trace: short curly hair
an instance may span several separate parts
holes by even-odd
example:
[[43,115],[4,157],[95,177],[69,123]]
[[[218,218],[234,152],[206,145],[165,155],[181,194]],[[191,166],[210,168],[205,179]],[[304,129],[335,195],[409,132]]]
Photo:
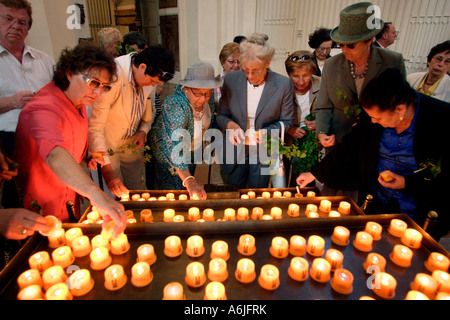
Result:
[[[308,45],[313,49],[315,49],[319,48],[322,43],[328,41],[332,40],[330,36],[331,30],[332,29],[321,28],[317,29],[316,29],[314,33],[310,34],[309,39]],[[333,42],[333,46],[334,48],[334,44]]]

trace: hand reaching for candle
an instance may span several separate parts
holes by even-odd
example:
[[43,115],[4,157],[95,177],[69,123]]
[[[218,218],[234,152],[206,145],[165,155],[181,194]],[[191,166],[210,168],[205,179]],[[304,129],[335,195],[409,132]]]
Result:
[[4,236],[5,238],[13,240],[22,240],[30,236],[36,231],[50,232],[51,228],[47,223],[47,219],[35,213],[25,209],[20,208],[16,209],[8,209],[0,210],[0,234]]
[[296,181],[298,185],[302,188],[306,187],[309,183],[313,182],[315,179],[314,175],[311,175],[313,174],[309,172],[307,173],[301,173],[297,179]]
[[188,179],[185,183],[187,189],[190,195],[191,199],[206,200],[207,196],[206,192],[202,186],[194,179]]
[[395,190],[400,190],[405,189],[406,185],[405,184],[405,178],[402,176],[397,174],[390,171],[388,175],[392,178],[389,182],[384,180],[380,173],[380,176],[379,174],[378,181],[383,187]]
[[106,226],[109,222],[114,221],[116,225],[114,228],[114,238],[124,232],[127,224],[127,217],[124,211],[123,205],[115,201],[110,197],[103,192],[99,192],[90,198],[91,204],[92,206],[96,207],[99,212],[103,218],[103,226]]

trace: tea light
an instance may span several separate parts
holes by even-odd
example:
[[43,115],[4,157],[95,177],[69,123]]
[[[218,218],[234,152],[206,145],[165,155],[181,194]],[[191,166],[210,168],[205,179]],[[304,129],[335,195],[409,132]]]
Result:
[[208,221],[215,221],[215,214],[213,209],[208,208],[208,209],[203,210],[203,220]]
[[54,250],[52,253],[52,257],[54,264],[54,265],[58,265],[62,267],[62,268],[66,268],[71,265],[72,265],[75,260],[75,257],[73,253],[71,248],[67,246],[63,246]]
[[392,219],[389,226],[388,231],[392,236],[397,237],[402,237],[404,233],[407,228],[407,223],[401,220],[397,219]]
[[286,198],[291,198],[292,197],[292,193],[289,191],[284,191],[283,193],[283,197]]
[[66,283],[57,283],[48,289],[45,295],[46,300],[73,300],[73,297]]
[[100,213],[99,215],[98,211],[93,211],[87,214],[87,219],[91,221],[93,222],[91,223],[95,223],[99,220],[101,220]]
[[165,244],[164,253],[167,257],[172,258],[174,258],[180,256],[183,250],[181,243],[181,239],[177,236],[170,236],[165,239]]
[[180,223],[185,221],[184,216],[182,215],[176,215],[173,217],[173,221],[172,222],[176,223]]
[[131,200],[134,201],[138,201],[141,197],[141,195],[139,194],[134,194],[131,196]]
[[295,257],[299,257],[305,255],[306,251],[306,241],[304,237],[297,235],[295,235],[290,238],[289,249],[289,253]]
[[202,286],[206,281],[206,276],[203,264],[198,262],[191,262],[186,268],[186,274],[185,281],[188,286],[195,288]]
[[193,194],[190,198],[190,200],[195,200],[193,201],[198,200],[199,200],[199,198],[197,194]]
[[384,299],[391,299],[395,297],[395,291],[397,286],[397,282],[395,278],[391,275],[387,273],[381,272],[380,273],[376,273],[374,281],[373,292],[378,296]]
[[49,252],[43,251],[36,253],[29,258],[28,262],[31,269],[35,269],[39,271],[40,272],[42,272],[51,267],[53,264],[48,253]]
[[273,207],[272,209],[271,207],[271,210],[270,215],[274,218],[272,219],[276,220],[282,219],[282,212],[281,208],[277,207]]
[[111,253],[115,255],[121,255],[127,252],[130,248],[130,244],[126,235],[126,234],[123,233],[116,238],[117,239],[111,240]]
[[340,213],[343,215],[349,215],[351,212],[351,205],[350,203],[345,201],[341,201],[339,204],[338,211]]
[[[372,274],[385,271],[386,264],[386,260],[382,255],[375,253],[369,253],[364,264],[363,263],[364,270],[368,273]],[[368,268],[371,267],[370,269]]]
[[261,219],[262,220],[266,221],[275,219],[271,216],[272,215],[266,214],[262,216]]
[[411,290],[415,290],[421,292],[431,299],[434,299],[438,289],[438,284],[436,280],[431,276],[427,274],[422,273],[418,273],[415,277],[413,282],[411,285]]
[[134,214],[132,210],[125,210],[125,214],[127,217],[127,219],[130,219],[134,218]]
[[34,285],[39,285],[39,287],[43,286],[43,283],[39,270],[35,269],[30,269],[26,271],[22,273],[21,273],[17,279],[17,283],[18,283],[20,289],[23,289],[29,286]]
[[318,209],[316,205],[312,204],[309,204],[306,206],[305,215],[309,216],[308,215],[312,212],[316,212],[317,214]]
[[60,230],[56,230],[53,234],[48,236],[49,247],[54,249],[59,247],[62,246],[66,245],[65,232],[65,230],[63,229],[58,229]]
[[328,200],[321,200],[319,208],[320,211],[325,213],[329,213],[331,210],[331,205],[332,205],[330,201]]
[[256,252],[255,239],[252,235],[246,234],[241,236],[240,235],[239,243],[237,248],[239,253],[245,256],[249,256],[254,254]]
[[134,264],[132,268],[132,274],[131,283],[136,287],[144,287],[151,283],[153,279],[153,274],[151,271],[149,264],[146,262],[139,262],[135,264]]
[[115,229],[117,225],[115,221],[111,221],[106,224],[107,225],[102,225],[102,230],[100,235],[105,239],[110,240],[114,237],[114,229]]
[[123,202],[124,201],[130,201],[130,197],[129,194],[127,195],[121,196],[121,200],[119,200]]
[[109,240],[105,238],[101,235],[96,235],[98,236],[93,237],[91,241],[92,250],[100,247],[105,247],[109,252],[110,248],[110,245]]
[[413,254],[413,252],[408,247],[401,245],[395,245],[392,252],[390,255],[390,258],[392,262],[401,267],[410,267]]
[[254,191],[250,191],[247,193],[249,197],[249,199],[255,199],[256,197],[256,193]]
[[88,255],[92,250],[91,244],[89,238],[86,236],[81,236],[77,238],[72,242],[73,252],[74,256],[78,258],[80,258]]
[[206,286],[204,300],[227,300],[226,294],[225,291],[225,286],[220,282],[211,282]]
[[295,194],[295,198],[303,198],[303,194],[302,194],[299,192]]
[[423,237],[421,233],[414,229],[406,229],[401,238],[401,242],[407,246],[415,249],[420,248],[422,239]]
[[300,213],[300,209],[299,205],[295,204],[291,204],[288,206],[288,210],[287,212],[288,216],[293,217],[299,217]]
[[267,199],[271,198],[271,196],[270,192],[262,192],[262,197],[263,199]]
[[324,253],[325,244],[325,240],[322,237],[313,235],[308,238],[308,241],[306,249],[307,253],[313,256],[318,257],[322,256]]
[[241,200],[242,199],[246,200],[250,198],[249,197],[247,194],[242,194],[241,196]]
[[252,209],[251,219],[254,220],[260,220],[264,214],[264,210],[263,209],[259,207],[256,207]]
[[328,249],[325,255],[325,259],[329,262],[331,266],[331,270],[333,271],[337,269],[342,268],[343,262],[344,257],[341,251],[334,249]]
[[333,277],[331,280],[331,285],[332,289],[341,294],[345,295],[349,295],[353,290],[353,285],[354,277],[351,272],[345,269],[337,269],[334,273]]
[[40,231],[40,234],[44,236],[52,236],[54,235],[56,231],[60,230],[62,228],[62,224],[61,220],[60,220],[54,216],[50,215],[44,217],[47,220],[46,225],[51,227],[51,230],[47,231],[49,232],[44,232]]
[[180,194],[182,195],[179,195],[179,200],[184,201],[188,200],[188,195],[184,194]]
[[332,210],[330,211],[328,216],[332,218],[336,218],[341,216],[341,214],[337,211]]
[[147,201],[149,200],[151,195],[149,194],[151,193],[146,192],[144,193],[142,193],[141,197]]
[[228,261],[228,260],[230,256],[228,248],[228,244],[226,242],[219,240],[220,241],[215,241],[212,245],[212,247],[210,257],[211,259],[220,258],[226,261]]
[[448,258],[442,254],[437,252],[432,252],[425,263],[425,266],[428,271],[432,272],[436,270],[441,270],[447,272],[449,268],[450,262],[449,258]]
[[209,264],[208,277],[210,281],[214,281],[221,282],[225,281],[228,277],[227,265],[226,261],[220,258],[216,258],[211,260]]
[[180,283],[176,282],[171,282],[164,287],[163,292],[163,300],[185,300],[184,290],[182,285]]
[[312,211],[311,211],[306,214],[307,218],[319,218],[319,216],[320,216],[318,212]]
[[450,300],[450,293],[444,292],[439,292],[436,296],[435,300]]
[[273,194],[273,198],[282,198],[283,194],[282,196],[282,192],[278,191],[274,191]]
[[230,208],[224,210],[224,215],[223,220],[226,221],[232,221],[236,220],[236,213],[234,209]]
[[67,246],[72,247],[72,242],[77,238],[83,235],[81,228],[75,227],[77,228],[72,228],[66,231],[65,235],[66,239],[66,242]]
[[145,209],[140,212],[140,222],[145,223],[149,223],[153,222],[153,218],[152,211],[149,209]]
[[405,298],[405,300],[429,300],[429,299],[426,295],[421,292],[413,290],[409,290]]
[[243,258],[245,259],[240,259],[237,264],[235,275],[236,279],[240,282],[246,284],[250,283],[254,281],[256,277],[255,269],[255,265],[253,261],[247,258]]
[[356,234],[356,237],[353,243],[354,247],[359,250],[365,252],[369,252],[372,250],[373,238],[371,235],[366,232],[361,231]]
[[102,270],[106,268],[111,264],[112,260],[111,256],[109,255],[109,251],[104,247],[100,247],[95,249],[90,253],[90,257],[91,263],[90,265],[91,269],[96,270]]
[[144,244],[140,246],[139,246],[137,250],[137,262],[145,262],[149,264],[150,266],[154,264],[156,262],[157,258],[156,254],[155,253],[153,245],[149,244]]
[[306,197],[316,197],[316,193],[313,191],[308,191]]
[[375,222],[367,222],[366,226],[364,231],[368,233],[372,236],[374,241],[377,241],[381,239],[382,230],[382,226],[379,224]]
[[289,253],[288,248],[288,242],[285,238],[281,237],[273,237],[272,242],[270,250],[271,255],[276,258],[282,259],[287,257]]
[[274,290],[278,288],[280,283],[279,276],[279,271],[277,267],[273,265],[269,264],[265,265],[261,268],[261,270],[260,275],[258,279],[258,282],[261,287],[267,290]]
[[361,300],[375,300],[375,299],[369,296],[362,296],[358,299]]
[[350,232],[346,227],[341,226],[337,226],[336,228],[335,226],[333,233],[331,237],[332,242],[337,245],[342,246],[347,246],[349,242]]
[[36,284],[35,284],[22,289],[19,293],[17,297],[18,300],[41,300],[45,297],[40,286]]
[[175,215],[175,210],[173,209],[166,209],[164,212],[164,216],[163,221],[166,222],[173,222],[173,219]]
[[91,276],[90,271],[86,269],[81,269],[76,271],[69,277],[68,282],[68,286],[70,290],[72,295],[77,297],[85,295],[91,291],[94,286],[94,281]]
[[443,292],[450,293],[450,277],[449,273],[446,272],[441,270],[436,270],[432,272],[432,277],[438,284],[438,290],[439,292]]
[[317,258],[313,260],[312,266],[310,271],[310,275],[312,279],[320,283],[324,283],[328,282],[331,276],[330,274],[331,270],[331,266],[329,262],[325,259],[321,258]]
[[293,257],[291,261],[288,271],[289,276],[294,280],[301,282],[306,281],[309,275],[308,274],[309,264],[307,260],[301,257]]
[[242,208],[244,207],[240,208],[239,208],[237,212],[237,217],[236,215],[237,220],[242,221],[249,220],[249,210],[246,208]]
[[200,257],[204,254],[205,250],[202,237],[195,235],[190,237],[187,240],[186,254],[191,257],[194,258]]
[[104,284],[105,288],[110,291],[115,291],[120,289],[125,285],[127,281],[127,277],[125,274],[123,267],[121,265],[115,264],[117,265],[112,265],[107,268],[104,273],[104,280],[105,278]]
[[196,221],[200,219],[200,212],[199,208],[195,207],[190,207],[188,211],[188,215],[187,219],[190,221]]
[[60,283],[65,283],[67,280],[67,276],[61,266],[53,266],[44,271],[44,272],[42,277],[44,290],[46,291],[52,286],[55,284]]

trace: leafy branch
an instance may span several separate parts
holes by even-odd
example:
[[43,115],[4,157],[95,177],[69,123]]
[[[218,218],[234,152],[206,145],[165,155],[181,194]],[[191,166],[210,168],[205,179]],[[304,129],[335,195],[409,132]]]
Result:
[[[353,105],[349,105],[344,107],[344,112],[346,116],[347,120],[353,117],[359,117],[362,111],[360,104],[355,104]],[[339,98],[343,103],[347,103],[349,99],[348,98],[347,94],[345,94],[341,87],[337,86],[336,88],[337,94]]]
[[428,170],[432,177],[428,178],[424,178],[427,180],[431,180],[433,178],[437,178],[437,176],[441,173],[442,169],[441,170],[442,161],[442,157],[437,160],[436,160],[429,158],[424,162],[419,165],[419,169],[414,172],[415,173],[423,172]]
[[[109,156],[113,156],[116,154],[125,154],[129,152],[134,155],[138,155],[137,145],[135,142],[131,142],[127,144],[122,146],[118,149],[117,150],[109,149],[107,151]],[[140,150],[144,152],[144,163],[148,163],[151,161],[152,157],[150,153],[149,154],[150,149],[149,145],[144,147]]]

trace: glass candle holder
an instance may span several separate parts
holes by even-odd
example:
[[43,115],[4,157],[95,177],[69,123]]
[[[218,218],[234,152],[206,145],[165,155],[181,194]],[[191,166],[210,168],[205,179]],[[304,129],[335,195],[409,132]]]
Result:
[[420,248],[422,239],[423,238],[422,234],[418,231],[410,228],[411,229],[406,229],[401,238],[401,242],[405,245],[411,248],[417,249]]
[[340,214],[345,215],[349,215],[351,212],[351,205],[350,203],[345,201],[341,201],[339,204],[338,211]]
[[331,210],[332,203],[328,200],[321,200],[319,208],[319,212],[320,211],[324,213],[329,213]]
[[271,208],[270,214],[274,220],[277,220],[282,219],[282,212],[281,208],[277,207],[272,207],[274,208]]
[[65,232],[65,230],[63,229],[58,229],[60,230],[56,230],[55,232],[48,236],[49,246],[49,247],[53,249],[66,245]]
[[116,238],[117,239],[112,239],[111,242],[111,253],[115,255],[121,255],[127,252],[130,248],[130,244],[126,235],[126,234],[123,233]]
[[249,220],[249,210],[246,208],[243,207],[238,209],[236,218],[238,221],[242,221]]
[[175,210],[173,209],[166,209],[163,214],[163,221],[166,222],[173,222],[173,219],[175,215]]
[[385,271],[386,263],[386,259],[381,255],[377,253],[369,253],[363,266],[367,273],[372,274],[376,273],[383,272]]
[[225,221],[235,221],[236,219],[236,213],[235,209],[231,208],[228,208],[224,210],[224,214],[223,219]]
[[92,250],[91,243],[88,237],[86,236],[81,236],[77,238],[72,242],[72,250],[75,257],[80,258],[89,255]]

